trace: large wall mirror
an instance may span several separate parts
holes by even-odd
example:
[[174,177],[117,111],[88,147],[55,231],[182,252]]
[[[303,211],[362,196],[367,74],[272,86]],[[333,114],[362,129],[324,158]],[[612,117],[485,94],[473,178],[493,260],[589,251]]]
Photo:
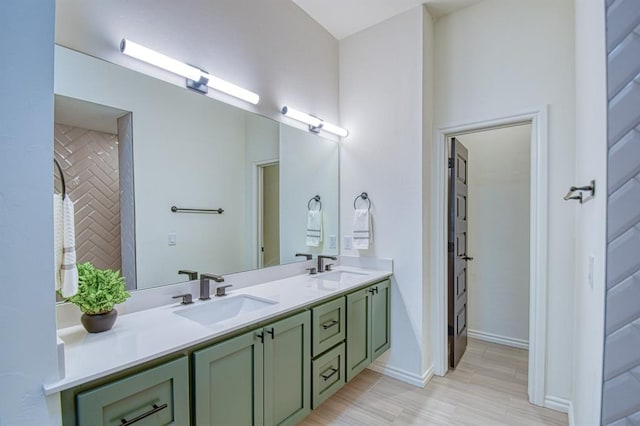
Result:
[[[130,289],[140,289],[188,280],[188,275],[177,273],[182,270],[225,274],[304,260],[296,252],[338,254],[338,146],[336,142],[271,120],[137,72],[57,45],[55,55],[55,155],[64,169],[67,191],[75,204],[77,257],[79,262],[90,261],[100,268],[121,269]],[[322,210],[323,240],[307,239],[308,209]],[[182,209],[224,210],[220,213],[172,212],[172,206]]]

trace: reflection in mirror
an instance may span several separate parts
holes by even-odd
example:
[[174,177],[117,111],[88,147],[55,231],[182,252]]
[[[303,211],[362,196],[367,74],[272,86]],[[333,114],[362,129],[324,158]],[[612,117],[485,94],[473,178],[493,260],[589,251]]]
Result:
[[[338,143],[248,112],[125,68],[61,47],[56,45],[55,72],[56,111],[56,158],[62,160],[67,180],[73,187],[72,199],[76,204],[76,232],[77,246],[88,245],[92,258],[78,252],[78,261],[91,260],[99,267],[122,269],[128,288],[139,289],[187,280],[189,275],[177,273],[183,270],[224,274],[303,260],[296,252],[337,254],[338,216]],[[322,240],[315,246],[307,246],[308,200],[317,194],[322,198]],[[222,214],[171,212],[171,206],[189,209],[224,209]],[[90,185],[89,172],[104,173]]]

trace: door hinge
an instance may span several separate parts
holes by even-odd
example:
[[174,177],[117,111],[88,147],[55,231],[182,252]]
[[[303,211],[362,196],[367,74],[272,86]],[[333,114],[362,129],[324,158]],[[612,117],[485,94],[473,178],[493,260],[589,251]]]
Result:
[[448,242],[448,252],[453,252],[454,250],[454,243],[452,242]]
[[448,161],[448,168],[453,168],[454,166],[454,160],[453,158],[449,158]]

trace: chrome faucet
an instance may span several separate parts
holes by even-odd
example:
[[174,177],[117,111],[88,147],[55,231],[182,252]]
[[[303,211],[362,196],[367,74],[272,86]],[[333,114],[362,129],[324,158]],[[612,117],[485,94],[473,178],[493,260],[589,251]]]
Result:
[[295,257],[305,257],[307,261],[312,259],[312,254],[304,253],[297,253],[296,252]]
[[324,272],[325,270],[325,265],[322,259],[326,259],[337,260],[337,256],[319,255],[317,257],[318,263],[317,272]]
[[198,273],[197,271],[187,270],[179,270],[178,272],[179,276],[180,274],[184,274],[188,276],[189,277],[189,281],[196,280],[198,279]]
[[224,278],[221,276],[212,274],[204,273],[200,273],[200,295],[199,300],[210,300],[210,287],[209,280],[211,279],[217,282],[224,282]]

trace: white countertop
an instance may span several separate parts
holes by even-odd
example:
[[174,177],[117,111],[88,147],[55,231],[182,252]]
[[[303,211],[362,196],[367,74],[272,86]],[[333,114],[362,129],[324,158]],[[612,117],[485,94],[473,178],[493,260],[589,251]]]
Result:
[[207,301],[196,300],[194,304],[185,306],[177,302],[163,306],[119,316],[113,328],[105,332],[94,334],[87,333],[81,324],[58,330],[58,336],[64,341],[65,361],[65,378],[44,385],[45,394],[50,395],[158,358],[231,333],[327,299],[333,298],[350,290],[378,281],[392,275],[392,271],[366,269],[355,267],[339,266],[335,271],[349,271],[367,275],[344,275],[340,282],[323,279],[329,272],[313,275],[305,274],[229,291],[227,298],[245,294],[273,301],[277,303],[207,327],[173,312],[207,304],[215,308],[215,303],[226,298],[213,297]]

